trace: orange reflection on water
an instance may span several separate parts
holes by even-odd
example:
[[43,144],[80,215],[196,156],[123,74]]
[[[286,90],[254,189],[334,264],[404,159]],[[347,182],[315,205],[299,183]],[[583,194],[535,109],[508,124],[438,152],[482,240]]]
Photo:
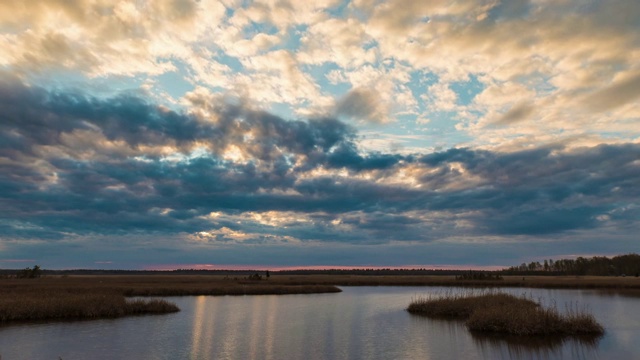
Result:
[[274,342],[275,322],[277,315],[276,296],[268,296],[264,297],[254,297],[251,304],[250,335],[250,345],[248,359],[273,359],[273,350]]
[[191,359],[213,358],[211,352],[213,348],[214,329],[214,325],[216,314],[214,311],[207,311],[207,304],[212,303],[207,300],[206,296],[198,296],[195,302],[194,317],[192,333]]

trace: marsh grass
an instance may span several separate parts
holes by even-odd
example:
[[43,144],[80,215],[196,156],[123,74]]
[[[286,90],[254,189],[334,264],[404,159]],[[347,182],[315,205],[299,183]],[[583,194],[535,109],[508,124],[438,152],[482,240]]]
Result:
[[179,309],[175,304],[159,299],[126,299],[122,294],[101,292],[94,294],[70,291],[56,292],[21,291],[8,294],[0,294],[0,324],[29,321],[66,320],[77,320],[107,318],[114,318],[133,315],[176,313]]
[[[559,288],[590,288],[624,290],[640,289],[640,279],[628,277],[527,276],[525,281],[521,276],[505,276],[503,281],[490,281],[456,280],[455,276],[437,275],[375,275],[285,275],[272,272],[269,280],[253,281],[240,276],[231,278],[227,275],[168,275],[164,274],[142,275],[49,275],[34,279],[0,278],[0,324],[10,319],[71,319],[75,317],[92,318],[123,316],[118,314],[131,312],[132,310],[119,310],[114,307],[127,308],[121,303],[129,296],[178,296],[201,295],[259,295],[325,293],[342,291],[337,286],[449,286],[475,288],[488,288],[500,286],[540,287]],[[19,310],[27,304],[34,304],[27,310]],[[459,315],[465,320],[471,315]],[[98,298],[105,295],[109,300]],[[63,313],[74,314],[80,315],[59,315]],[[39,297],[47,299],[44,304]],[[121,304],[112,306],[107,304]]]
[[604,329],[586,309],[578,309],[576,305],[570,304],[564,313],[560,313],[555,306],[545,307],[525,296],[518,297],[504,293],[491,292],[480,294],[471,293],[463,294],[448,294],[444,296],[421,298],[412,301],[407,310],[411,313],[437,318],[465,320],[467,328],[472,331],[518,335],[600,335],[604,333]]
[[175,305],[164,300],[150,299],[131,299],[126,297],[153,296],[224,295],[298,294],[332,292],[340,292],[340,288],[330,285],[317,284],[295,285],[270,281],[236,281],[219,277],[197,276],[84,276],[52,277],[33,279],[1,279],[0,284],[0,324],[35,321],[74,320],[112,318],[135,315],[168,313],[180,311]]
[[591,276],[503,276],[503,280],[461,280],[452,275],[355,275],[325,274],[303,275],[283,275],[273,272],[271,278],[268,282],[286,283],[292,285],[309,285],[307,284],[346,286],[429,286],[462,287],[479,289],[508,287],[570,289],[640,289],[640,278],[630,277]]

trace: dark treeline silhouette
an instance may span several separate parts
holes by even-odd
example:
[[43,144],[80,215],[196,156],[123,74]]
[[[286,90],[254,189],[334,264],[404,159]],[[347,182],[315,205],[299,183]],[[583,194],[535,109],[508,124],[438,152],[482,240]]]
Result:
[[595,256],[590,258],[580,257],[574,259],[544,260],[541,264],[539,261],[527,263],[523,263],[518,266],[513,266],[503,271],[505,275],[580,275],[607,276],[636,276],[640,275],[640,255],[634,253],[630,254],[615,256],[610,258],[602,256]]
[[468,270],[416,268],[408,269],[385,268],[353,269],[313,269],[271,270],[267,271],[254,269],[238,270],[212,269],[208,270],[194,269],[160,270],[109,270],[103,269],[97,270],[91,269],[57,270],[40,269],[38,266],[21,270],[11,269],[0,269],[0,276],[35,277],[42,275],[225,275],[229,277],[247,277],[257,273],[264,274],[267,279],[271,275],[358,275],[385,276],[412,275],[444,275],[455,276],[459,279],[466,280],[500,280],[499,275],[584,275],[607,276],[640,276],[640,255],[633,253],[611,257],[597,256],[589,258],[581,257],[574,259],[545,260],[541,262],[537,261],[510,267],[502,270],[492,271],[472,271]]
[[[256,273],[265,274],[265,277],[269,277],[264,270],[246,269],[248,270],[235,270],[213,269],[208,270],[194,269],[160,270],[125,270],[91,269],[55,270],[45,269],[40,270],[42,275],[220,275],[244,277],[250,276]],[[411,269],[372,268],[368,269],[309,269],[275,270],[269,270],[270,275],[274,276],[281,275],[365,275],[380,276],[403,275],[453,275],[460,276],[468,274],[470,270],[458,270],[446,269],[448,270],[422,268],[418,269]],[[10,269],[0,269],[0,275],[14,275],[21,270]]]
[[439,269],[433,269],[421,268],[411,269],[371,268],[369,269],[310,269],[286,270],[278,271],[277,274],[298,275],[369,275],[380,276],[403,275],[460,275],[468,272],[470,270],[453,270],[449,269],[445,270]]

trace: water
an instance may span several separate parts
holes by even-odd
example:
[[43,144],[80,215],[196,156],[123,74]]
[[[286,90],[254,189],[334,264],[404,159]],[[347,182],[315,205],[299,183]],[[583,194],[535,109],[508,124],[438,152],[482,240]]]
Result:
[[535,342],[473,335],[459,322],[429,319],[409,314],[404,310],[413,298],[431,293],[440,294],[453,291],[469,291],[464,289],[425,287],[344,287],[342,293],[334,294],[272,296],[177,297],[168,299],[176,303],[183,311],[174,314],[93,321],[21,325],[0,328],[0,355],[2,360],[75,359],[302,359],[623,359],[640,358],[640,299],[583,290],[502,289],[517,295],[524,294],[548,303],[554,300],[561,312],[567,304],[579,309],[587,307],[604,326],[607,332],[602,338],[589,342],[576,340],[554,341],[539,340]]

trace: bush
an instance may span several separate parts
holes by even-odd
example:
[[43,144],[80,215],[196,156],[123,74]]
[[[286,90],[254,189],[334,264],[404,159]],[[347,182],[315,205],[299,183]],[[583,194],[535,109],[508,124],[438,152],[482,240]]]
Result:
[[42,272],[40,266],[36,265],[32,268],[27,267],[16,274],[16,277],[19,278],[31,279],[40,277]]

